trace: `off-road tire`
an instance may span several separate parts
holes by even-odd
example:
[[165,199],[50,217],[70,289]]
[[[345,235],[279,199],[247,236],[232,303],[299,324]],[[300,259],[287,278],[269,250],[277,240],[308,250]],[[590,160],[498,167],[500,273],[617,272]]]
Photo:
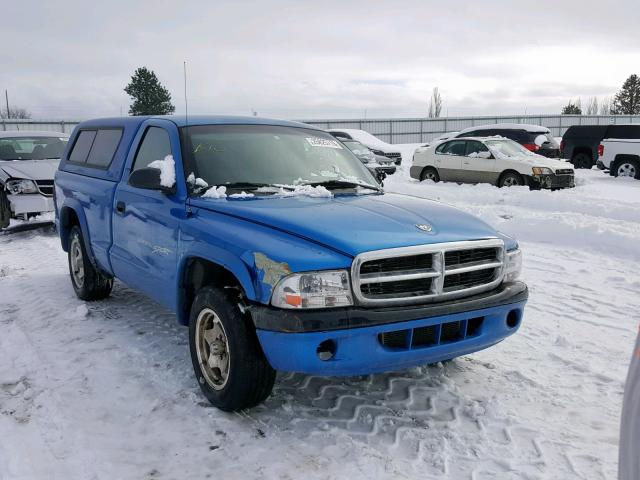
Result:
[[[82,232],[79,226],[75,225],[70,230],[69,237],[68,260],[71,283],[78,298],[87,301],[103,299],[109,296],[113,286],[113,279],[106,276],[95,267],[90,260],[86,249]],[[78,274],[82,268],[82,277]]]
[[[260,346],[255,329],[248,315],[242,313],[238,305],[238,298],[234,297],[233,290],[228,291],[206,286],[197,291],[190,310],[189,333],[190,352],[196,378],[203,393],[210,403],[224,411],[236,411],[254,406],[265,400],[271,393],[275,380],[276,372],[268,362]],[[211,368],[207,374],[208,362],[204,358],[207,352],[203,351],[202,342],[202,334],[198,332],[203,321],[203,315],[211,315],[212,311],[217,321],[222,324],[228,365],[228,372],[225,379],[217,385],[206,378],[211,378]],[[203,360],[201,365],[199,358],[198,349]]]
[[10,203],[6,193],[3,189],[0,193],[0,230],[8,227],[10,222],[11,216],[11,210]]
[[589,154],[585,153],[578,153],[573,156],[572,161],[574,168],[579,169],[591,169],[594,163],[592,158]]
[[428,180],[428,179],[433,181],[437,183],[441,180],[440,179],[439,175],[436,169],[432,167],[426,167],[421,173],[420,180],[423,181]]

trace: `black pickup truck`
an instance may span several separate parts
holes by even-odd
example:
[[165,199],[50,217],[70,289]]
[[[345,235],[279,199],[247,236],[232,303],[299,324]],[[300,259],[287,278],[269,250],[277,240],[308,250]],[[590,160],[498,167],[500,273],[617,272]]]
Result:
[[601,141],[606,138],[627,139],[636,139],[640,138],[640,124],[613,124],[609,125],[578,125],[572,126],[564,133],[560,147],[562,157],[569,159],[575,168],[591,168],[595,165],[598,158],[598,147]]

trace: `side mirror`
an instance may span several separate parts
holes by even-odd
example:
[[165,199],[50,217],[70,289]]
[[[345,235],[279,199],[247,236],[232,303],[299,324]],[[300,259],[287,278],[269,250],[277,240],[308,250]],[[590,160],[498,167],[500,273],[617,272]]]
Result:
[[160,179],[160,169],[148,167],[146,167],[134,171],[130,174],[128,182],[131,186],[138,188],[150,190],[157,190],[167,194],[175,193],[175,185],[171,187],[162,186]]
[[486,159],[492,159],[494,158],[491,152],[485,151],[483,151],[478,153],[478,157]]

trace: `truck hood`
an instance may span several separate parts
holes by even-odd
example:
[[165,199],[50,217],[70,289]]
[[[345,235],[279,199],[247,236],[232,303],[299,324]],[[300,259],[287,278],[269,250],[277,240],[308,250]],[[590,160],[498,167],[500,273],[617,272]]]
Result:
[[53,180],[60,160],[58,159],[44,159],[42,160],[22,160],[0,161],[0,169],[4,171],[8,177],[21,179],[44,180]]
[[[503,237],[487,224],[473,216],[441,203],[417,197],[386,193],[366,195],[338,195],[331,198],[314,198],[302,196],[288,198],[276,197],[255,197],[247,199],[190,199],[193,206],[262,224],[315,242],[351,256],[367,251],[425,244]],[[426,225],[431,228],[430,232],[419,229],[416,225]]]

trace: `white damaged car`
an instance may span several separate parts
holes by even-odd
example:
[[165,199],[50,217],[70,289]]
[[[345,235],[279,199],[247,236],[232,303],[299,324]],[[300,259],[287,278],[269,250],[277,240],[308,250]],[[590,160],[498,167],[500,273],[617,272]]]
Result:
[[54,177],[60,159],[68,141],[68,135],[64,133],[41,131],[1,131],[0,136],[0,228],[8,227],[11,218],[20,218],[24,219],[54,210],[53,199]]
[[444,181],[452,181],[462,183],[490,183],[500,187],[507,186],[527,185],[533,189],[557,189],[575,186],[573,169],[571,164],[564,161],[549,158],[533,153],[512,140],[501,137],[475,137],[473,138],[456,138],[425,148],[419,149],[415,152],[410,172],[411,177],[421,180]]

